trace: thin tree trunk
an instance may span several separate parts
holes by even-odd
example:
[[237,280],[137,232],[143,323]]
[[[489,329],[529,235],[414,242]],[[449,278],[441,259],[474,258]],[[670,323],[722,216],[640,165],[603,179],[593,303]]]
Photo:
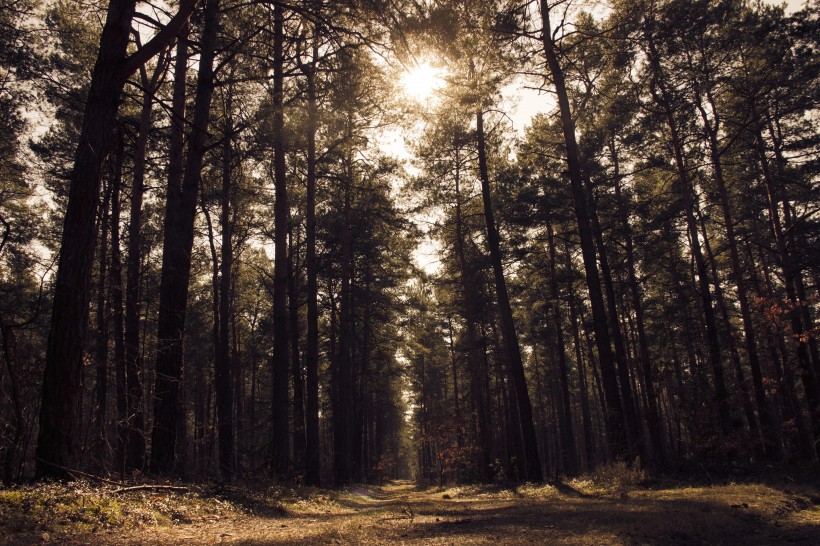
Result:
[[[777,440],[771,437],[766,428],[772,426],[769,407],[756,341],[756,333],[749,304],[745,277],[738,250],[738,244],[734,226],[734,220],[728,192],[724,178],[718,139],[720,128],[720,119],[716,104],[711,92],[707,89],[706,93],[713,119],[713,123],[698,99],[696,103],[708,135],[709,149],[715,182],[718,190],[723,217],[738,302],[741,313],[747,357],[751,371],[760,430],[764,438],[764,447],[766,455],[769,459],[777,459],[779,455],[777,451]],[[743,386],[744,394],[747,389]]]
[[562,466],[564,473],[569,476],[577,474],[578,470],[574,430],[573,429],[568,368],[563,327],[563,319],[560,307],[561,301],[556,270],[556,254],[553,228],[552,223],[548,220],[547,227],[550,276],[550,287],[552,303],[553,319],[557,345],[558,367],[562,405],[558,414],[561,432]]
[[625,237],[626,258],[631,299],[634,312],[638,339],[639,356],[644,377],[648,407],[647,413],[653,460],[663,466],[666,459],[664,444],[661,437],[661,422],[655,383],[655,377],[645,327],[644,309],[636,269],[633,234],[628,215],[627,203],[621,192],[621,183],[620,164],[614,138],[610,144],[610,149],[613,165],[614,185],[618,211]]
[[122,165],[124,158],[124,138],[121,131],[118,135],[114,169],[114,178],[112,182],[111,241],[111,269],[109,278],[113,325],[114,357],[116,384],[117,430],[117,461],[116,468],[122,478],[124,478],[129,420],[127,401],[125,358],[124,329],[121,252],[120,245],[120,226],[121,204],[120,194],[122,186]]
[[316,138],[318,119],[316,89],[316,64],[318,57],[318,31],[314,29],[312,59],[306,74],[307,80],[308,113],[307,124],[307,164],[306,231],[307,315],[305,435],[306,445],[305,484],[315,486],[320,484],[320,452],[319,413],[319,350],[317,264],[316,255]]
[[590,222],[595,242],[597,246],[600,265],[600,270],[606,296],[607,314],[611,334],[615,349],[615,359],[620,386],[621,396],[628,426],[627,434],[629,442],[629,451],[631,458],[640,455],[645,459],[651,455],[651,448],[646,445],[642,425],[639,419],[629,371],[629,360],[626,346],[618,317],[616,296],[608,256],[603,238],[603,233],[597,213],[596,199],[592,190],[591,181],[586,180],[586,188],[589,206]]
[[106,297],[108,278],[108,262],[111,197],[113,181],[109,181],[104,192],[102,218],[102,233],[99,248],[99,268],[96,319],[97,323],[97,335],[95,356],[96,374],[96,383],[95,390],[96,404],[94,416],[96,432],[94,455],[98,462],[101,469],[105,468],[105,456],[108,442],[107,435],[108,372],[109,336],[109,322],[110,304]]
[[[770,224],[782,270],[787,299],[797,303],[797,293],[795,287],[795,269],[792,256],[788,248],[781,221],[779,209],[782,198],[769,165],[759,120],[755,124],[755,142],[767,192]],[[793,335],[797,338],[795,343],[800,376],[809,410],[811,433],[814,437],[820,436],[820,392],[812,368],[811,358],[806,343],[799,341],[805,331],[799,308],[796,304],[787,312]],[[813,441],[808,441],[811,458],[817,459],[817,450]]]
[[685,218],[690,239],[690,245],[696,268],[699,290],[703,309],[710,367],[714,381],[715,397],[718,408],[718,422],[720,434],[724,435],[730,432],[732,424],[731,414],[721,359],[721,352],[713,306],[708,274],[699,241],[699,232],[695,214],[695,190],[687,169],[683,149],[683,142],[671,103],[653,38],[647,28],[648,46],[651,66],[653,71],[651,89],[652,96],[663,110],[670,133],[670,142],[673,148],[675,163],[680,184]]
[[293,386],[293,435],[294,469],[298,474],[303,474],[305,470],[306,446],[306,438],[304,396],[305,389],[299,343],[299,307],[298,274],[300,267],[298,251],[299,245],[297,228],[297,240],[294,242],[294,228],[292,218],[289,222],[288,276],[289,328],[291,354],[291,366]]
[[275,202],[274,209],[274,227],[275,233],[274,252],[273,311],[273,347],[272,370],[273,381],[272,404],[272,469],[275,475],[283,476],[288,472],[289,460],[289,420],[288,415],[289,381],[287,287],[287,235],[289,210],[286,174],[284,112],[284,33],[283,26],[284,16],[281,4],[275,4],[273,8],[273,138]]
[[715,288],[715,300],[728,336],[728,346],[732,362],[735,369],[736,378],[743,402],[744,410],[751,434],[761,439],[760,435],[761,431],[746,382],[740,357],[735,340],[735,330],[729,318],[727,307],[721,287],[714,254],[707,236],[705,220],[698,210],[701,227],[703,232],[703,243],[709,262]]
[[575,132],[575,122],[572,116],[563,70],[560,65],[552,38],[551,26],[549,18],[549,5],[547,0],[540,0],[542,27],[541,36],[544,52],[557,94],[560,112],[560,117],[566,150],[568,168],[588,291],[592,308],[593,322],[604,391],[606,398],[606,417],[608,442],[612,456],[621,457],[629,453],[625,435],[627,424],[618,387],[617,373],[611,342],[597,264],[588,208],[582,178],[579,152]]
[[495,286],[498,300],[502,334],[510,376],[515,394],[519,422],[514,424],[522,437],[524,462],[522,478],[527,481],[539,482],[543,479],[539,456],[530,400],[516,331],[503,270],[499,233],[493,215],[483,122],[483,112],[479,110],[476,115],[478,160],[487,233],[487,239],[495,280]]
[[475,416],[474,423],[478,444],[475,461],[479,479],[489,483],[493,478],[490,464],[491,442],[489,430],[490,424],[487,404],[482,381],[482,357],[475,326],[476,311],[475,307],[474,286],[471,282],[464,247],[465,236],[463,223],[462,202],[460,183],[461,175],[461,161],[457,150],[456,152],[455,191],[455,220],[456,224],[455,247],[459,262],[461,286],[464,304],[465,324],[465,332],[470,379],[472,407]]
[[224,138],[222,146],[222,177],[220,222],[221,226],[221,249],[218,316],[219,322],[215,364],[215,379],[219,442],[219,462],[220,472],[224,479],[231,480],[235,471],[234,426],[233,412],[234,406],[233,391],[232,364],[230,346],[230,332],[233,271],[233,222],[231,206],[234,191],[231,178],[233,159],[233,102],[230,87],[226,93]]
[[142,257],[142,209],[147,147],[151,124],[154,94],[160,78],[167,64],[163,60],[157,64],[150,80],[144,67],[139,68],[143,92],[140,119],[134,153],[133,180],[130,199],[130,215],[128,229],[126,272],[124,338],[125,344],[126,396],[129,419],[126,460],[126,470],[143,470],[146,448],[143,409],[143,387],[140,369],[140,304],[139,300],[140,268]]

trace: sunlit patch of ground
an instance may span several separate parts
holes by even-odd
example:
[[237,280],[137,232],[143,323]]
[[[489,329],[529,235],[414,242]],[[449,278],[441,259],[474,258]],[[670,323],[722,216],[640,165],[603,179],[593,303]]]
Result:
[[[34,502],[29,488],[28,512],[23,512],[24,501],[21,490],[0,490],[0,544],[40,544],[46,542],[66,544],[242,544],[251,545],[346,544],[470,545],[565,544],[581,545],[618,544],[639,545],[742,544],[747,545],[792,544],[820,545],[820,495],[811,485],[789,490],[761,484],[639,487],[620,484],[605,486],[591,482],[577,481],[563,484],[506,489],[486,487],[422,488],[408,482],[396,482],[383,486],[360,486],[341,491],[272,489],[251,493],[240,489],[182,494],[157,492],[129,494],[129,498],[86,487],[78,497],[58,491],[73,509],[67,512],[44,491]],[[140,511],[159,511],[160,517],[133,518]],[[93,521],[95,513],[112,520],[107,526]],[[62,512],[61,520],[42,511],[49,505],[51,513]],[[186,517],[171,517],[185,508]],[[76,500],[84,495],[86,500],[78,507]]]

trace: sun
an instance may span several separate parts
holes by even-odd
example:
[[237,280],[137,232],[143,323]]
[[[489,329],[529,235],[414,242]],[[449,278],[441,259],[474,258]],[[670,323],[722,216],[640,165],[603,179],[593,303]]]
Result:
[[429,99],[433,93],[445,85],[444,77],[445,73],[442,69],[432,65],[426,61],[422,61],[405,71],[401,79],[401,84],[408,97],[421,101]]

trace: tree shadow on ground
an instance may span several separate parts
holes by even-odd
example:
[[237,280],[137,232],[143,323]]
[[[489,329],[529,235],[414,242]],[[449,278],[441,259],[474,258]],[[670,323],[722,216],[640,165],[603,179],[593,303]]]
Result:
[[382,520],[363,521],[340,530],[334,526],[307,537],[243,541],[242,544],[256,545],[317,544],[543,544],[651,544],[664,545],[727,544],[761,545],[778,544],[820,544],[820,524],[782,524],[778,519],[768,521],[750,505],[729,506],[709,500],[695,501],[644,499],[584,499],[562,497],[546,501],[523,502],[516,500],[488,504],[480,501],[431,502],[416,504],[413,516],[392,521]]

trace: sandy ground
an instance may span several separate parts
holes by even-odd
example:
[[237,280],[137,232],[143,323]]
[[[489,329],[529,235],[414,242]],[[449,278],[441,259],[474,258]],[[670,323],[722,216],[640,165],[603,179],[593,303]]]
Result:
[[761,485],[740,485],[626,490],[606,495],[588,495],[572,489],[547,487],[488,493],[460,490],[424,489],[407,482],[397,482],[381,487],[366,486],[336,495],[332,503],[307,503],[288,506],[284,512],[223,517],[196,523],[103,531],[90,535],[71,537],[38,537],[37,543],[134,545],[141,544],[181,545],[186,544],[305,545],[353,544],[468,545],[570,544],[574,545],[647,544],[667,545],[724,544],[760,545],[791,544],[820,545],[820,508],[816,497],[789,493]]

